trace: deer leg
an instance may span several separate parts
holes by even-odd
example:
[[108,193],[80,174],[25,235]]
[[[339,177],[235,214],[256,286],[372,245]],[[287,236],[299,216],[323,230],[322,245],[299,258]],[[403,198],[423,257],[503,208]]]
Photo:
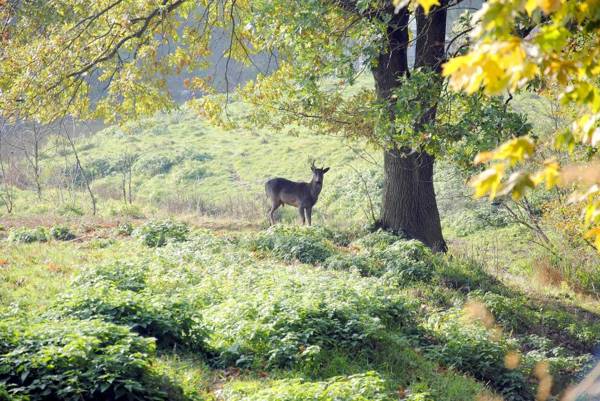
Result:
[[307,223],[308,221],[308,226],[312,226],[311,225],[312,207],[309,207],[305,208]]
[[275,203],[273,203],[269,212],[268,215],[270,223],[270,225],[274,225],[275,224],[275,220],[274,215],[275,211],[277,210],[280,205],[281,204]]
[[305,208],[303,207],[299,207],[299,212],[302,226],[303,225],[305,224],[305,217],[304,212]]

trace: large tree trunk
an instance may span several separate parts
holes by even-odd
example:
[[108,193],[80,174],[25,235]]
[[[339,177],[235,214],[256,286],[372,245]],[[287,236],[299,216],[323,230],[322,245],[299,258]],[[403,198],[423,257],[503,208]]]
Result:
[[[380,224],[384,228],[403,233],[407,236],[421,241],[433,250],[445,252],[447,247],[443,237],[433,184],[433,172],[434,158],[425,152],[400,146],[396,146],[384,152],[384,186],[382,210]],[[378,63],[373,69],[377,94],[380,99],[390,104],[390,117],[394,119],[392,91],[400,85],[399,78],[408,74],[407,52],[408,44],[408,11],[404,9],[394,16],[388,27],[388,45],[385,52],[379,55]],[[432,69],[439,72],[444,53],[446,21],[446,7],[433,8],[429,15],[425,16],[420,8],[417,11],[417,45],[415,66]],[[436,111],[432,104],[429,109],[416,124],[417,128],[434,120]]]
[[384,153],[384,179],[383,208],[381,218],[381,225],[385,228],[402,233],[408,237],[419,240],[435,251],[446,252],[447,248],[442,234],[439,214],[433,184],[433,169],[434,161],[433,157],[424,152],[412,152],[405,150],[391,150]]

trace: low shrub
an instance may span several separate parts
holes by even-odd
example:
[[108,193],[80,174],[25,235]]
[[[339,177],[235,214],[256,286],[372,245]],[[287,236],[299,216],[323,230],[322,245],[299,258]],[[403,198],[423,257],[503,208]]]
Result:
[[102,249],[107,248],[115,244],[116,240],[113,238],[95,238],[91,240],[87,243],[87,247],[91,249]]
[[404,285],[408,283],[421,281],[425,282],[431,280],[434,274],[434,270],[430,262],[431,256],[431,251],[418,241],[410,240],[405,240],[384,231],[378,231],[361,238],[353,243],[360,251],[358,255],[348,254],[336,254],[327,259],[325,266],[337,270],[356,268],[364,275],[383,277],[387,280],[392,280],[395,284]]
[[511,332],[521,333],[525,330],[531,330],[531,327],[542,322],[538,318],[537,313],[529,308],[527,299],[520,296],[513,296],[509,297],[490,292],[485,292],[477,290],[470,293],[468,297],[476,299],[483,303],[486,307],[501,324],[506,329]]
[[134,334],[128,328],[96,320],[80,320],[72,319],[34,323],[8,319],[0,322],[0,383],[4,384],[7,393],[45,401],[60,399],[69,401],[126,399],[167,400],[166,394],[160,386],[161,380],[153,375],[149,359],[155,352],[154,341]]
[[426,327],[431,330],[434,339],[432,343],[426,346],[428,357],[446,366],[451,367],[470,374],[476,378],[487,382],[503,395],[504,399],[508,401],[525,401],[533,398],[533,388],[527,379],[526,373],[520,368],[509,370],[505,365],[505,357],[512,351],[518,350],[518,344],[513,340],[503,338],[479,324],[471,324],[462,319],[459,312],[450,310],[449,312],[432,316],[426,323]]
[[57,307],[58,312],[62,316],[76,317],[82,319],[102,319],[106,321],[127,326],[141,335],[155,337],[159,345],[163,347],[177,346],[194,351],[206,351],[205,342],[208,333],[198,311],[198,305],[177,294],[153,294],[141,291],[121,290],[110,284],[102,282],[91,285],[81,286],[63,297]]
[[224,392],[224,399],[235,401],[328,401],[332,400],[341,401],[391,401],[397,399],[387,390],[384,379],[377,372],[368,372],[363,374],[359,374],[345,377],[341,376],[333,377],[325,381],[317,382],[308,382],[301,379],[288,379],[278,380],[268,383],[268,387],[262,382],[238,382],[228,385]]
[[203,311],[206,323],[214,330],[210,340],[211,347],[218,355],[216,363],[222,366],[254,367],[258,369],[296,366],[301,368],[310,366],[313,371],[323,364],[328,351],[356,355],[373,353],[387,327],[401,330],[411,325],[415,307],[398,294],[396,289],[383,286],[381,280],[342,272],[318,270],[308,266],[288,266],[264,264],[256,265],[255,260],[253,265],[220,267],[218,273],[211,270],[210,277],[205,276],[204,283],[221,282],[219,288],[232,288],[227,292],[206,288],[203,295],[211,305]]
[[125,222],[119,224],[116,229],[116,233],[119,235],[126,236],[130,236],[134,230],[134,229],[133,225],[129,222]]
[[352,242],[352,245],[362,250],[383,250],[394,243],[402,238],[390,232],[380,229],[360,238]]
[[384,265],[384,271],[383,276],[392,279],[401,285],[405,283],[421,281],[429,281],[433,276],[433,268],[429,261],[432,253],[420,242],[413,240],[408,241],[404,240],[400,240],[393,243],[382,250],[371,253],[372,257],[382,261]]
[[146,277],[149,269],[147,265],[143,263],[119,262],[112,263],[95,266],[92,268],[85,269],[74,279],[74,285],[79,286],[88,286],[98,284],[103,282],[110,284],[119,290],[128,290],[138,292],[146,287]]
[[53,226],[50,230],[50,236],[56,240],[64,241],[68,241],[74,239],[76,236],[72,233],[68,227],[64,226]]
[[276,225],[271,227],[266,231],[260,233],[250,240],[250,248],[255,251],[266,251],[281,259],[288,261],[295,259],[303,263],[314,264],[321,263],[334,254],[334,249],[329,240],[325,238],[324,231],[316,229],[294,226],[286,226]]
[[64,204],[57,209],[57,213],[60,215],[65,216],[72,216],[79,217],[84,215],[84,211],[83,210],[79,205],[73,204]]
[[112,216],[118,216],[135,219],[144,219],[145,215],[140,206],[131,204],[120,204],[111,207],[108,213]]
[[167,242],[180,242],[188,240],[189,228],[186,223],[169,220],[164,220],[162,221],[151,221],[145,224],[133,231],[132,235],[141,239],[144,244],[150,247],[161,247],[167,244]]
[[204,163],[197,161],[192,161],[186,160],[178,169],[175,175],[178,182],[188,182],[190,181],[195,182],[201,180],[210,175],[210,173],[207,169]]
[[134,163],[133,168],[134,171],[149,177],[153,177],[160,174],[166,174],[170,172],[171,168],[181,160],[181,157],[177,155],[164,155],[148,154],[141,157]]
[[325,260],[324,265],[326,268],[336,270],[350,270],[355,269],[365,276],[379,276],[383,268],[383,264],[366,255],[340,254],[334,254]]
[[47,231],[43,227],[39,227],[31,229],[24,227],[10,230],[8,240],[12,242],[21,243],[45,242],[49,240]]

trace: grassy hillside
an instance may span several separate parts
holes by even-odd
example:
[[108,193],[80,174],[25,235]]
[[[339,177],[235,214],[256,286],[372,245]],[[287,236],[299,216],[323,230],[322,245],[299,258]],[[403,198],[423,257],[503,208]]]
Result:
[[[538,191],[528,196],[527,211],[512,203],[492,205],[486,201],[473,201],[465,184],[466,175],[441,161],[436,172],[438,200],[450,254],[434,255],[420,245],[382,232],[369,233],[372,206],[376,215],[381,194],[382,168],[379,153],[334,137],[263,130],[222,130],[211,126],[185,110],[158,116],[123,127],[112,127],[76,140],[77,151],[98,201],[98,215],[92,217],[82,174],[76,167],[73,153],[60,136],[50,138],[44,151],[42,200],[26,184],[16,191],[15,212],[0,214],[0,399],[19,399],[25,393],[33,400],[62,399],[251,400],[351,400],[458,401],[558,399],[569,386],[580,381],[597,360],[593,353],[600,342],[600,304],[596,289],[600,284],[597,255],[569,233],[576,218],[553,206],[558,196]],[[296,227],[296,209],[286,207],[282,212],[282,224],[266,230],[264,181],[273,175],[308,181],[310,159],[331,167],[315,212],[316,228]],[[514,105],[530,115],[537,135],[542,137],[553,122],[538,98],[523,97]],[[123,199],[123,184],[129,193],[127,161],[131,165],[132,204]],[[540,243],[539,233],[526,224],[539,225],[550,242]],[[506,205],[520,214],[511,216]]]
[[[206,124],[186,109],[172,114],[156,116],[122,128],[110,127],[94,135],[79,139],[77,145],[82,165],[92,181],[92,186],[99,199],[100,215],[120,214],[122,207],[121,159],[126,156],[133,158],[132,175],[133,204],[149,214],[158,210],[168,213],[190,213],[214,216],[227,216],[249,220],[265,220],[266,204],[263,184],[269,177],[282,176],[295,180],[310,180],[310,161],[315,159],[317,164],[330,166],[331,170],[325,178],[325,189],[315,217],[320,222],[335,220],[356,222],[366,219],[363,209],[367,206],[365,194],[367,189],[375,192],[374,201],[380,200],[377,192],[380,179],[380,168],[373,164],[379,162],[378,154],[355,154],[343,139],[303,132],[302,136],[283,135],[265,130],[244,130],[224,131]],[[82,189],[83,178],[77,170],[72,153],[57,136],[50,141],[46,158],[42,164],[46,183],[57,184],[67,187],[73,183],[76,190],[69,194],[65,188],[60,195],[56,189],[49,190],[44,196],[45,202],[37,201],[33,193],[21,192],[15,214],[54,212],[61,207],[71,206],[87,214],[89,206]],[[289,210],[286,216],[294,219],[296,214]],[[373,162],[365,162],[365,158],[375,157]]]
[[27,236],[14,234],[2,244],[2,279],[0,283],[0,378],[9,393],[29,393],[34,400],[62,393],[65,399],[101,399],[121,394],[150,399],[243,400],[496,400],[533,400],[541,385],[539,377],[552,377],[552,392],[557,394],[583,375],[592,361],[590,352],[600,339],[599,304],[594,302],[592,313],[555,298],[541,298],[499,281],[471,260],[433,255],[421,245],[379,232],[370,234],[277,226],[267,231],[245,233],[194,229],[190,233],[185,225],[165,222],[144,224],[131,233],[131,226],[98,227],[87,233],[75,232],[76,240],[25,243]]

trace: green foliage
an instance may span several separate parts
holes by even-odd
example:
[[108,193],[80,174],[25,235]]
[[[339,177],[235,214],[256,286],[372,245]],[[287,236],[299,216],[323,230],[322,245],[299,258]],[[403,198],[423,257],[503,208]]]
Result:
[[414,240],[407,241],[405,240],[398,240],[383,250],[374,252],[371,257],[382,261],[385,267],[385,272],[383,276],[404,284],[408,282],[419,281],[425,282],[430,280],[433,276],[433,270],[429,260],[431,256],[430,250],[418,241]]
[[194,160],[184,162],[178,170],[176,174],[178,181],[185,182],[189,181],[196,182],[211,174],[207,170],[205,165],[202,162]]
[[96,158],[98,159],[86,160],[85,166],[86,172],[91,179],[96,179],[108,176],[114,172],[115,168],[114,163],[112,160],[105,158]]
[[64,216],[83,216],[84,214],[83,210],[80,205],[72,204],[64,204],[57,209],[58,214]]
[[117,234],[125,236],[129,236],[133,233],[134,229],[133,225],[129,222],[123,222],[118,225],[116,229]]
[[397,235],[384,230],[378,230],[361,237],[353,242],[352,245],[364,250],[374,250],[378,251],[383,250],[400,239]]
[[94,320],[78,320],[72,319],[34,323],[10,319],[0,322],[0,380],[10,394],[25,395],[35,400],[45,400],[60,399],[74,401],[78,400],[129,399],[166,400],[166,395],[160,386],[161,379],[153,376],[149,359],[155,352],[153,340],[140,337],[132,333],[125,327]]
[[245,382],[228,385],[224,392],[226,399],[234,401],[326,401],[334,400],[339,401],[390,401],[394,399],[386,387],[384,379],[378,373],[370,371],[363,374],[359,374],[346,377],[333,377],[323,382],[310,382],[299,379],[288,379],[273,381],[266,386],[259,382]]
[[505,400],[514,401],[523,401],[531,399],[533,395],[533,390],[522,370],[511,370],[505,367],[504,357],[511,351],[517,350],[517,343],[503,338],[494,338],[494,334],[479,324],[473,324],[460,319],[460,314],[451,311],[447,313],[430,317],[427,323],[428,328],[433,332],[436,338],[433,344],[426,347],[429,356],[447,366],[452,367],[471,374],[478,379],[490,382],[494,388],[503,394]]
[[39,227],[31,229],[25,227],[12,229],[9,232],[8,240],[12,242],[23,243],[44,242],[48,241],[48,234],[45,228]]
[[[204,351],[207,332],[196,305],[184,296],[172,293],[167,296],[163,294],[153,294],[149,292],[120,289],[113,285],[101,282],[90,285],[81,285],[63,297],[58,307],[61,316],[71,316],[83,319],[99,318],[109,322],[124,325],[144,336],[155,337],[159,345],[166,347],[178,346],[195,351]],[[132,277],[123,277],[117,285],[121,287],[134,287]],[[115,279],[114,275],[109,280]]]
[[[209,344],[217,355],[215,362],[220,366],[231,366],[259,368],[296,367],[314,371],[327,362],[329,352],[368,354],[373,351],[386,326],[401,327],[411,319],[413,306],[392,289],[383,287],[375,278],[365,278],[346,272],[315,270],[314,266],[275,264],[271,260],[257,261],[233,243],[207,235],[201,235],[184,244],[171,244],[160,254],[169,260],[193,261],[203,267],[200,272],[186,273],[181,264],[168,270],[175,278],[178,286],[192,286],[196,298],[206,305],[203,314],[204,322],[213,329]],[[320,235],[311,229],[293,228],[283,233],[301,234],[316,241],[324,241]],[[255,236],[262,241],[266,235],[281,235],[281,229],[259,233]]]
[[326,237],[326,233],[318,229],[304,227],[275,225],[271,227],[266,231],[261,233],[250,240],[250,248],[255,251],[269,251],[275,256],[284,260],[297,260],[301,262],[314,264],[323,262],[334,253],[333,247]]
[[146,278],[150,271],[149,265],[140,262],[136,263],[130,262],[115,262],[108,264],[104,264],[85,269],[75,278],[74,282],[77,286],[84,287],[88,285],[93,285],[103,283],[107,283],[119,290],[126,290],[138,292],[146,288]]
[[363,255],[344,254],[340,253],[341,254],[334,254],[326,259],[323,265],[328,269],[341,270],[350,270],[357,269],[361,274],[366,276],[379,274],[381,272],[382,268],[381,264],[374,261],[371,257]]
[[135,171],[146,176],[151,177],[161,174],[167,174],[175,164],[179,163],[179,157],[174,156],[151,154],[147,154],[142,156],[135,162],[134,167]]
[[483,265],[474,260],[466,258],[455,258],[438,255],[430,260],[435,271],[436,281],[439,285],[467,292],[479,289],[487,291],[492,291],[501,294],[510,294],[509,290],[495,277],[486,271]]
[[74,234],[70,231],[69,227],[56,225],[58,226],[55,226],[51,227],[50,232],[50,236],[54,239],[63,241],[67,241],[71,240],[75,238],[75,234]]
[[142,210],[139,205],[125,204],[119,204],[114,206],[109,209],[109,214],[112,216],[119,216],[136,219],[141,219],[145,217],[145,216]]
[[132,232],[132,235],[141,239],[144,244],[150,247],[161,247],[171,241],[176,242],[186,241],[188,237],[189,229],[186,223],[170,220],[164,220],[160,221],[149,221]]

